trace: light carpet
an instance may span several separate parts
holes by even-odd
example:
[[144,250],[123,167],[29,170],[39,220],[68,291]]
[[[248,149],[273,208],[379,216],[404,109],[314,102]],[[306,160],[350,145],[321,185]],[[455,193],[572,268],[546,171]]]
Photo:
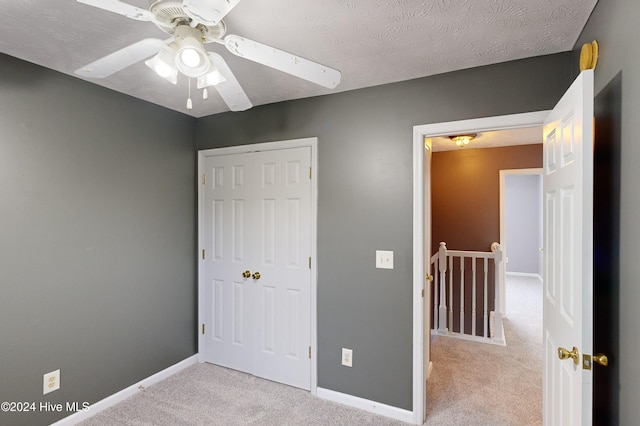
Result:
[[[542,408],[541,357],[542,296],[540,282],[529,279],[509,279],[507,283],[507,299],[508,319],[504,321],[508,346],[504,347],[460,340],[438,336],[432,343],[431,354],[434,368],[427,386],[427,424],[431,426],[448,425],[510,425],[540,425]],[[243,373],[208,364],[196,364],[79,424],[86,426],[121,425],[141,426],[160,425],[407,425],[405,423],[317,398],[306,391],[265,380]]]
[[197,364],[151,387],[81,423],[82,426],[123,425],[139,426],[164,425],[317,425],[407,425],[404,423],[314,397],[307,391],[265,380],[243,373],[209,364]]
[[427,385],[427,424],[431,426],[448,425],[489,425],[493,426],[542,425],[542,284],[537,278],[519,277],[508,277],[506,286],[507,298],[507,318],[504,322],[507,347],[472,342],[439,336],[432,340],[431,355],[433,370]]

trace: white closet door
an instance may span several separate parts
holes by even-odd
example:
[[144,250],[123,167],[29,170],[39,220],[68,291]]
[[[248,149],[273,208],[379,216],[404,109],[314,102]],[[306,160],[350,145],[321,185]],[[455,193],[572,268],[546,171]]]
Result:
[[310,298],[311,212],[310,147],[208,157],[205,161],[206,185],[203,207],[206,258],[204,304],[206,330],[202,355],[206,361],[247,372],[262,377],[306,389],[310,389]]

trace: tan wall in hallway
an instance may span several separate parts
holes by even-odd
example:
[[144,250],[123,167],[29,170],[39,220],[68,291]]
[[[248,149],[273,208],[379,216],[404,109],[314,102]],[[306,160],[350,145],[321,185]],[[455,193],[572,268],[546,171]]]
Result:
[[436,252],[440,241],[446,241],[448,249],[457,250],[490,251],[491,242],[499,241],[500,233],[499,202],[499,171],[509,169],[538,168],[542,167],[542,144],[479,149],[468,148],[432,153],[432,254]]
[[[437,252],[440,240],[446,242],[449,250],[490,251],[491,242],[499,242],[500,235],[499,184],[499,171],[509,169],[538,168],[542,167],[542,144],[498,148],[474,149],[467,148],[433,153],[431,170],[432,192],[432,253]],[[471,307],[472,269],[470,259],[465,262],[465,307]],[[481,335],[483,331],[483,291],[478,291],[476,301],[478,308],[476,316],[477,324],[476,334]],[[453,311],[459,312],[460,289],[458,285],[454,285],[453,298]],[[494,309],[494,288],[489,284],[487,298],[489,312]],[[483,283],[484,277],[482,262],[478,262],[476,274],[476,279],[479,284]],[[470,333],[472,325],[471,320],[472,315],[468,313],[465,317],[465,333]],[[451,327],[451,331],[460,332],[460,323],[458,315],[454,315],[454,323]],[[455,263],[453,270],[455,284],[460,280],[459,264]],[[494,269],[491,261],[488,270],[488,283],[494,282]]]

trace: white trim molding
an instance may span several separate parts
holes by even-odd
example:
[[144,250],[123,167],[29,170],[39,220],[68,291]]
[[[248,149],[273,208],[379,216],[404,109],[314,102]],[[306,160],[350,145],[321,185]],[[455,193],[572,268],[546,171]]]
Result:
[[317,395],[319,398],[349,406],[373,413],[409,423],[413,423],[413,412],[384,404],[343,393],[323,388],[317,387]]
[[530,278],[534,278],[542,282],[543,278],[540,274],[533,273],[519,272],[505,272],[506,276],[519,277]]
[[51,426],[72,426],[82,421],[94,416],[100,412],[117,404],[125,400],[148,387],[168,378],[185,369],[198,363],[198,355],[196,354],[167,368],[147,378],[93,404],[85,411],[79,411],[52,424]]

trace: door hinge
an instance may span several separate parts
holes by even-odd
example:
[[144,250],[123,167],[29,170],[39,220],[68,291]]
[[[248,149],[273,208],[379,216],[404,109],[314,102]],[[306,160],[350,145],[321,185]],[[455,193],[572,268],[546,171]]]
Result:
[[311,268],[311,257],[309,257],[308,260],[308,266],[310,270]]
[[422,298],[424,298],[424,289],[422,289]]
[[202,185],[206,185],[206,174],[203,174],[202,177]]
[[205,260],[206,254],[206,253],[205,249],[202,249],[202,260]]
[[311,359],[311,349],[310,345],[308,349],[309,359]]
[[312,176],[312,167],[310,167],[309,170],[309,177],[311,180]]
[[205,325],[203,322],[202,327],[202,333],[204,336],[205,332]]

